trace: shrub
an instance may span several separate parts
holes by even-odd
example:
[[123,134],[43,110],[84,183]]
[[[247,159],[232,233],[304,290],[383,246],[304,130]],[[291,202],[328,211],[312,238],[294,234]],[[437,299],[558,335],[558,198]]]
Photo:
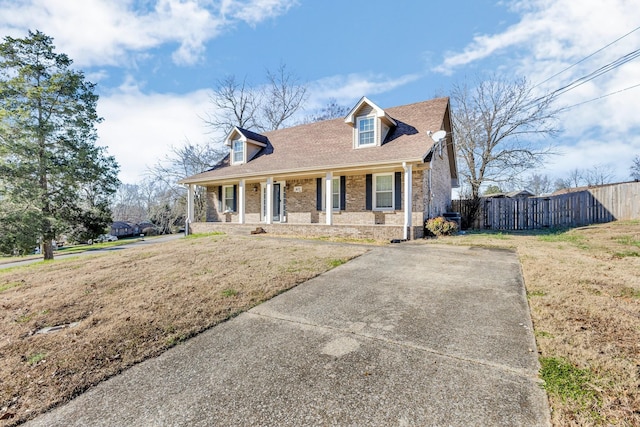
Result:
[[426,229],[431,235],[438,236],[452,235],[458,231],[458,226],[456,222],[446,220],[444,217],[435,217],[437,218],[432,218],[426,221],[425,226]]
[[147,227],[143,229],[142,232],[145,236],[154,236],[158,235],[158,230],[154,227]]

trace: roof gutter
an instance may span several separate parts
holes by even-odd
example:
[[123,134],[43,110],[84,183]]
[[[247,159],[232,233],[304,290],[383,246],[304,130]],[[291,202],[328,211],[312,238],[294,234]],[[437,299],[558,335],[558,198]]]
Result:
[[261,178],[271,176],[288,175],[286,176],[323,174],[329,171],[355,171],[385,168],[391,166],[397,167],[399,164],[420,163],[424,163],[424,157],[405,160],[397,160],[374,163],[351,164],[326,167],[317,167],[312,169],[306,168],[284,169],[264,172],[244,173],[234,175],[230,175],[222,177],[205,177],[192,179],[186,178],[177,182],[180,184],[200,184],[204,183],[242,179]]

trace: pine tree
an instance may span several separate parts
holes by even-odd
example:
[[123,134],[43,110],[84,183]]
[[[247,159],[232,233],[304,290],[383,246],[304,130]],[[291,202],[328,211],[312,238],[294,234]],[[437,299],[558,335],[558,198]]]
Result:
[[118,166],[113,157],[106,155],[104,148],[96,146],[97,133],[95,125],[101,121],[96,111],[98,96],[94,93],[95,85],[85,80],[84,73],[71,69],[72,61],[64,54],[56,53],[52,38],[36,30],[23,39],[8,37],[0,45],[0,198],[3,202],[0,211],[0,223],[14,222],[13,226],[0,231],[0,239],[11,240],[11,230],[37,229],[45,259],[53,259],[53,241],[57,234],[81,227],[94,231],[106,226],[110,220],[108,198],[116,189],[119,183],[117,178]]

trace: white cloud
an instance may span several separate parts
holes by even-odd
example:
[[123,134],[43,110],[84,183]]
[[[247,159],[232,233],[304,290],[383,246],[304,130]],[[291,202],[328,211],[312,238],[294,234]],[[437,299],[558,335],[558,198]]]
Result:
[[619,139],[613,136],[606,139],[595,139],[589,138],[583,139],[574,145],[561,145],[557,148],[563,155],[550,158],[548,163],[542,172],[556,178],[567,178],[568,172],[575,169],[582,170],[587,170],[597,166],[609,167],[615,171],[615,181],[621,182],[630,180],[630,169],[633,157],[640,152],[640,137],[631,137],[627,139]]
[[204,52],[206,42],[239,22],[255,25],[286,12],[298,2],[294,0],[224,0],[220,5],[209,0],[160,0],[145,3],[146,8],[141,8],[141,3],[130,0],[113,1],[109,0],[0,0],[0,33],[23,37],[27,29],[38,29],[53,37],[59,51],[67,53],[79,66],[126,65],[135,60],[135,53],[176,42],[179,46],[171,56],[176,64],[194,64],[200,60]]
[[199,144],[205,143],[210,138],[201,118],[209,107],[209,92],[204,90],[183,94],[143,94],[133,80],[129,80],[113,93],[101,97],[98,106],[98,112],[105,120],[98,125],[99,145],[108,147],[109,154],[114,155],[121,167],[120,180],[127,183],[137,182],[143,177],[147,167],[155,164],[167,154],[171,146],[178,146],[187,140]]
[[[478,35],[460,52],[448,52],[443,62],[432,70],[447,75],[465,66],[477,63],[480,68],[506,71],[513,76],[526,76],[531,83],[540,84],[536,89],[542,93],[550,93],[637,49],[640,44],[640,30],[634,32],[582,62],[577,63],[637,27],[640,22],[640,10],[636,2],[625,0],[609,0],[605,2],[597,0],[515,0],[508,3],[513,10],[521,15],[520,21],[499,33]],[[610,165],[618,170],[618,180],[628,179],[628,168],[633,155],[640,153],[640,138],[636,136],[640,127],[640,122],[637,117],[637,99],[640,94],[640,87],[590,102],[595,99],[640,83],[640,59],[636,59],[558,97],[558,106],[580,105],[569,109],[560,115],[562,132],[557,142],[564,154],[553,159],[547,170],[553,175],[562,177],[570,169],[587,169],[596,165]]]
[[235,18],[245,22],[250,25],[254,25],[268,19],[274,18],[287,12],[292,7],[297,4],[297,0],[292,1],[272,0],[250,0],[246,2],[230,1],[224,1],[228,13]]
[[370,97],[374,95],[391,91],[399,87],[415,81],[422,76],[415,74],[404,75],[396,78],[389,77],[384,75],[372,74],[363,75],[359,74],[349,74],[327,77],[310,83],[309,88],[309,99],[307,103],[307,108],[311,110],[325,106],[329,99],[336,99],[339,104],[351,106],[364,95]]

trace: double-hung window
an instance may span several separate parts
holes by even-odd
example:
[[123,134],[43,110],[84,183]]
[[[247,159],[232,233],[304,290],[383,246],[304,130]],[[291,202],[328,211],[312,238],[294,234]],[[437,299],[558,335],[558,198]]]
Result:
[[378,175],[374,175],[374,208],[380,210],[394,209],[394,179],[393,174],[380,174]]
[[358,141],[358,147],[368,146],[375,145],[375,132],[374,117],[360,117],[357,119]]
[[224,186],[223,189],[223,211],[227,212],[234,211],[235,209],[234,187],[232,186]]
[[239,163],[243,163],[244,161],[244,142],[241,140],[234,140],[233,143],[233,162],[234,164]]
[[[345,190],[344,185],[344,177],[333,177],[331,183],[331,206],[333,211],[339,211],[344,208],[345,201],[343,193]],[[317,178],[317,210],[326,210],[326,183],[324,178]]]
[[332,208],[337,211],[340,210],[340,179],[338,178],[333,178],[332,181]]

